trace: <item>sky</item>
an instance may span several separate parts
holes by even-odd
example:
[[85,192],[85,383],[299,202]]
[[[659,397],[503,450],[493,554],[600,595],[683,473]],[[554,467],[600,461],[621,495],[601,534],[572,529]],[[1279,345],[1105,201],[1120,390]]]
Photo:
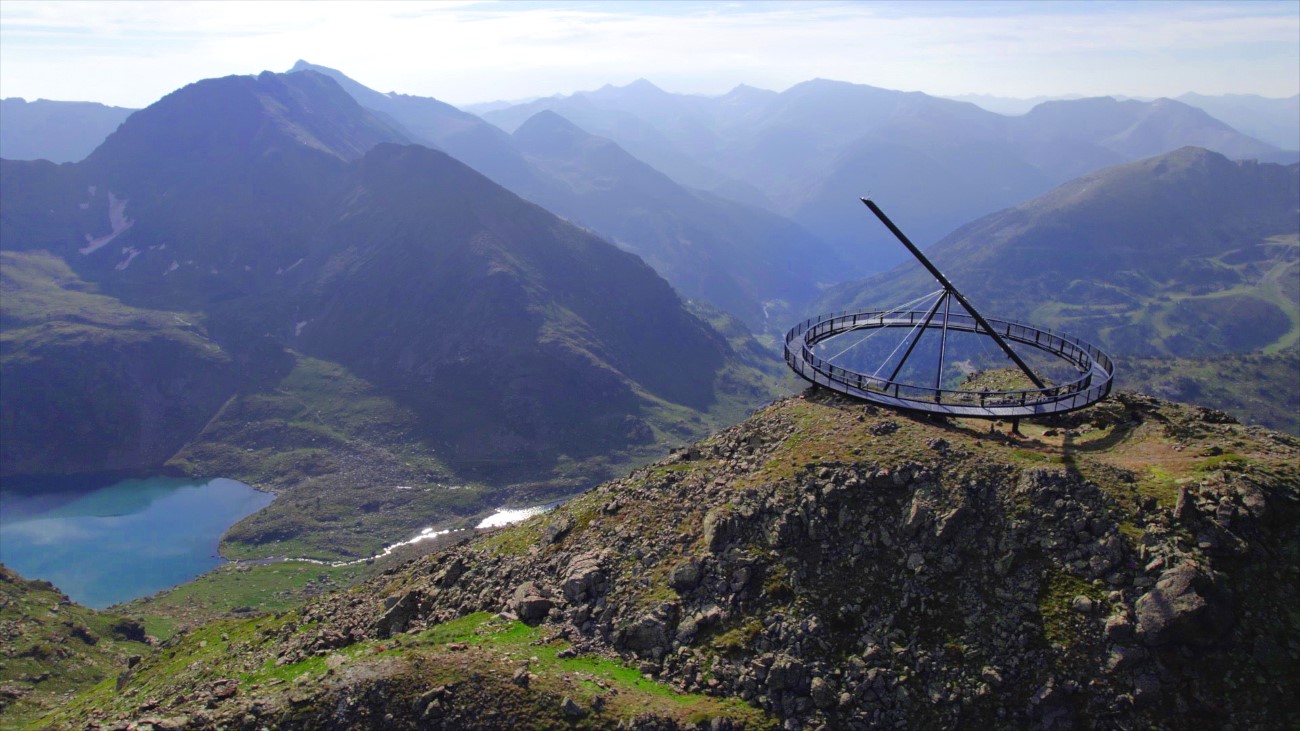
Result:
[[774,2],[515,2],[349,2],[149,2],[4,0],[0,5],[0,96],[93,101],[141,108],[183,85],[208,77],[287,70],[299,59],[335,68],[374,89],[435,97],[454,104],[523,99],[624,84],[642,77],[671,92],[719,95],[742,83],[779,91],[811,78],[827,78],[937,95],[984,94],[1007,97],[1123,95],[1141,97],[1236,93],[1283,97],[1300,93],[1300,1],[1273,2],[1066,2]]

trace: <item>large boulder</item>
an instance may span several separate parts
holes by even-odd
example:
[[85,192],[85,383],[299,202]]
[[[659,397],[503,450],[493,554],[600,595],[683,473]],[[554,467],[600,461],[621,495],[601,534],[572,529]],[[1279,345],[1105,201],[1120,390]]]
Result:
[[1199,645],[1210,644],[1231,627],[1233,618],[1226,590],[1218,586],[1213,576],[1204,572],[1193,563],[1185,562],[1165,571],[1151,590],[1140,598],[1135,605],[1138,637],[1147,645],[1154,646],[1176,643]]
[[550,593],[536,583],[530,581],[522,584],[516,589],[513,595],[511,605],[515,613],[521,621],[531,624],[540,622],[546,618],[550,611],[556,605]]
[[595,599],[603,585],[605,578],[602,566],[603,555],[599,553],[586,553],[574,557],[570,562],[562,586],[562,590],[567,600],[575,604],[586,600],[590,601]]
[[377,635],[382,638],[405,632],[411,622],[418,614],[421,597],[420,592],[410,591],[400,597],[392,596],[385,598],[385,612],[376,623],[375,627]]

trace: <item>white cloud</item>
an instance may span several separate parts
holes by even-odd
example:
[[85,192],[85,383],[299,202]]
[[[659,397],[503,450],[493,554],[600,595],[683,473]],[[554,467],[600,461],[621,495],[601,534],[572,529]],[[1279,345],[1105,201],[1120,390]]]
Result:
[[340,69],[369,86],[462,102],[552,94],[646,77],[673,91],[719,93],[739,83],[779,89],[813,77],[835,78],[881,86],[949,94],[978,92],[1015,96],[1074,93],[1156,96],[1188,91],[1258,93],[1280,97],[1300,92],[1300,11],[1294,3],[765,3],[761,4],[667,3],[657,5],[506,3],[87,2],[36,3],[8,0],[0,5],[0,95],[86,99],[139,107],[186,83],[209,76],[287,69],[298,58]]

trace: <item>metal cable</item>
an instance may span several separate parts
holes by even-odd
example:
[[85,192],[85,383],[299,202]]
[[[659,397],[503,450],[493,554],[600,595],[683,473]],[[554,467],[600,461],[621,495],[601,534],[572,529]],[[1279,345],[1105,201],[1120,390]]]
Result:
[[[898,306],[880,314],[879,319],[886,317],[942,293],[944,289],[940,289]],[[858,346],[885,328],[877,326],[869,328],[868,334],[831,357],[825,359],[828,363],[852,349]],[[847,330],[842,335],[857,329],[868,328],[870,323],[859,326],[855,326]]]

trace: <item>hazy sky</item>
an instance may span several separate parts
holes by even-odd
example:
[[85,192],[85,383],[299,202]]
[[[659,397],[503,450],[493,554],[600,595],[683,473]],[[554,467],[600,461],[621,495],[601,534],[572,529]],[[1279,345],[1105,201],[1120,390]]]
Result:
[[1016,97],[1077,94],[1091,95],[1176,96],[1186,91],[1289,96],[1300,92],[1300,2],[702,2],[105,2],[4,0],[0,5],[0,96],[95,101],[138,108],[185,84],[207,77],[286,70],[299,58],[338,69],[374,89],[437,97],[453,104],[548,95],[647,78],[671,92],[719,94],[740,83],[779,90],[816,76],[939,95],[979,93]]

